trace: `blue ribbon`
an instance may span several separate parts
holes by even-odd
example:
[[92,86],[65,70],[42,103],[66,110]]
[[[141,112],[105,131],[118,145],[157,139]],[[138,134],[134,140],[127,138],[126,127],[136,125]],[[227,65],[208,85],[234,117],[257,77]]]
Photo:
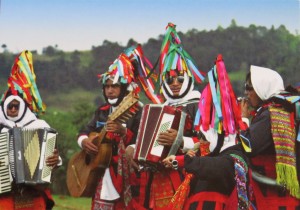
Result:
[[102,122],[98,121],[96,123],[96,128],[103,127],[105,126],[106,122]]

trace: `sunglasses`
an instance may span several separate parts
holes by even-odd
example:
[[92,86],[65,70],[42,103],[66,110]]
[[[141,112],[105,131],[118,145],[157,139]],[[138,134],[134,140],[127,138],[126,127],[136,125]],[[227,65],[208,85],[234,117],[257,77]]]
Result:
[[17,104],[10,104],[12,103],[8,104],[7,108],[10,110],[12,110],[14,108],[17,110],[19,110],[19,106],[21,105]]
[[248,91],[253,91],[254,90],[253,86],[248,85],[250,84],[245,84],[245,90]]
[[170,76],[166,78],[166,82],[169,86],[171,84],[176,80],[178,81],[176,82],[183,83],[184,81],[184,76],[180,76],[174,77]]

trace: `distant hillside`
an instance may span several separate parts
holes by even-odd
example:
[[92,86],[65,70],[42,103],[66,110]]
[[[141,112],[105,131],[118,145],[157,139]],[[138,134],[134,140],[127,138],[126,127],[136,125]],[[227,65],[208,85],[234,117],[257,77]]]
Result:
[[[289,33],[284,26],[268,29],[264,27],[252,25],[247,28],[238,26],[232,21],[231,25],[227,28],[218,27],[218,29],[209,31],[200,31],[193,29],[185,33],[179,32],[184,48],[194,59],[200,69],[206,72],[213,66],[215,57],[219,54],[223,55],[226,67],[231,77],[237,95],[242,94],[242,86],[245,75],[251,64],[268,67],[276,70],[282,74],[286,84],[293,84],[299,81],[300,75],[299,67],[300,55],[300,36]],[[100,100],[101,89],[97,81],[97,74],[102,73],[107,70],[109,66],[120,53],[127,47],[137,43],[131,39],[126,46],[121,46],[117,43],[114,43],[107,40],[100,46],[93,46],[91,50],[87,51],[83,51],[65,52],[55,47],[51,46],[45,47],[42,54],[34,53],[33,57],[34,67],[37,77],[37,83],[42,93],[42,97],[48,102],[48,106],[54,105],[65,100],[72,102],[83,98],[90,92],[96,93],[97,97],[86,96],[86,100]],[[0,54],[0,67],[1,75],[0,80],[1,84],[0,86],[2,93],[6,85],[6,80],[16,55],[11,54],[7,48],[5,52]],[[158,39],[150,38],[147,42],[143,44],[144,53],[153,64],[157,61],[163,36],[161,34]],[[72,94],[72,99],[66,96]],[[57,99],[53,100],[57,95]]]

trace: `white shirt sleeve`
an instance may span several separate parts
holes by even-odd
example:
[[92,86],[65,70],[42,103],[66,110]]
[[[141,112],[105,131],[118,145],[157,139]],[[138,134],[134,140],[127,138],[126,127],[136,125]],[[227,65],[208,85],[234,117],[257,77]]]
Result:
[[183,152],[187,152],[187,151],[192,149],[194,148],[194,144],[195,144],[192,138],[193,137],[184,137],[183,135]]
[[85,138],[89,138],[88,137],[87,135],[82,135],[78,137],[77,141],[80,148],[82,148],[82,142]]
[[248,118],[243,117],[242,120],[243,122],[247,124],[248,128],[250,123]]

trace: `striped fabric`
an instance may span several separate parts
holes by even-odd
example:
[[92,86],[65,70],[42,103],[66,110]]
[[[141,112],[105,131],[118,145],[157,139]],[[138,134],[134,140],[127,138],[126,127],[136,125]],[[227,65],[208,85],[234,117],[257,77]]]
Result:
[[298,181],[297,176],[296,166],[295,145],[295,141],[296,137],[295,128],[293,124],[293,114],[285,110],[281,107],[271,106],[270,105],[269,109],[271,117],[271,127],[272,135],[275,147],[276,155],[276,167],[277,181],[278,183],[286,185],[287,189],[289,190],[291,195],[297,198],[300,198],[300,190]]

